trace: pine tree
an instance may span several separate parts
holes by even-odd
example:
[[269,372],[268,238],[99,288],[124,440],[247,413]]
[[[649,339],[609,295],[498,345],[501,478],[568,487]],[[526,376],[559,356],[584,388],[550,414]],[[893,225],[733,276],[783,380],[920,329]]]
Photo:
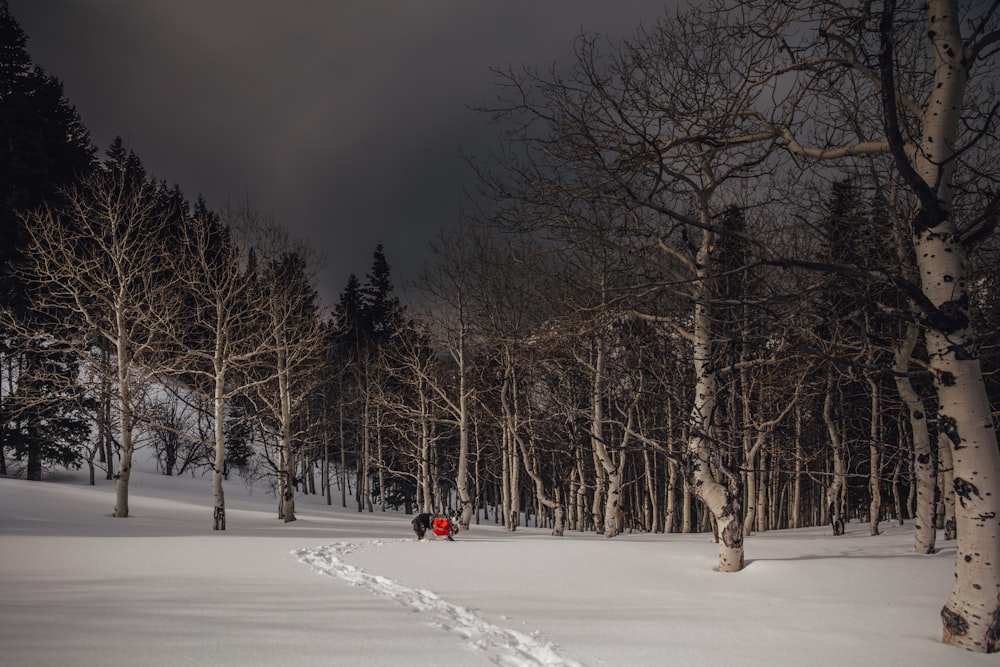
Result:
[[339,327],[340,337],[345,346],[356,346],[364,335],[362,322],[363,298],[360,281],[355,274],[351,274],[335,309],[335,314]]
[[391,279],[391,270],[384,253],[383,245],[379,243],[374,251],[371,270],[367,277],[367,282],[363,290],[363,316],[372,344],[376,347],[385,343],[391,338],[398,327],[401,308],[399,300],[393,293],[394,288]]
[[[17,389],[0,404],[0,448],[26,461],[26,477],[38,480],[45,465],[79,465],[79,447],[87,435],[79,414],[82,406],[72,380],[77,374],[77,360],[48,352],[15,335],[11,323],[24,321],[30,314],[26,304],[26,287],[14,271],[23,259],[27,236],[23,216],[44,204],[56,206],[60,189],[71,184],[91,169],[94,153],[87,131],[74,108],[64,98],[61,83],[33,63],[26,48],[27,38],[5,0],[0,0],[0,308],[7,316],[0,334],[0,356],[4,357],[3,371],[12,375],[0,379],[5,386],[17,385]],[[0,473],[6,473],[4,458],[0,455]]]
[[382,362],[385,351],[400,331],[403,312],[399,299],[394,295],[390,266],[385,256],[383,246],[379,242],[373,254],[372,265],[363,286],[352,273],[335,309],[338,326],[335,349],[345,368],[340,396],[341,408],[350,402],[356,413],[349,419],[341,421],[341,433],[353,440],[357,473],[356,497],[359,511],[364,507],[371,509],[371,491],[376,488],[380,495],[385,489],[384,479],[373,480],[377,461],[373,449],[379,438],[372,412],[375,408],[373,397],[388,381]]
[[27,37],[10,11],[7,0],[0,0],[0,305],[22,307],[23,288],[12,274],[12,266],[21,258],[25,236],[22,214],[53,198],[60,188],[74,182],[91,168],[95,153],[87,131],[78,114],[63,95],[61,83],[32,62],[26,47]]

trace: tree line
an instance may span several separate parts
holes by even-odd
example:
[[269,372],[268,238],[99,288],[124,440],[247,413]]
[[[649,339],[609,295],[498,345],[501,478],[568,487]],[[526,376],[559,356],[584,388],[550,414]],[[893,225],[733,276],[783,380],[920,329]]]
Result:
[[[310,253],[245,206],[214,212],[151,177],[117,140],[101,161],[55,80],[29,64],[22,34],[4,4],[0,8],[5,40],[2,109],[11,138],[39,138],[6,154],[3,360],[3,472],[16,463],[34,480],[46,465],[100,465],[116,481],[116,515],[127,516],[128,475],[137,441],[154,446],[164,473],[211,469],[215,529],[225,529],[223,481],[233,469],[273,481],[280,519],[295,520],[295,495],[313,492],[359,511],[461,509],[463,528],[480,521],[599,533],[712,531],[718,541],[720,571],[743,569],[745,536],[772,529],[865,522],[876,536],[881,522],[913,520],[916,552],[934,553],[938,536],[957,540],[956,580],[942,613],[944,641],[983,653],[997,649],[1000,459],[996,436],[998,303],[996,142],[998,5],[940,0],[922,4],[761,3],[743,0],[670,14],[617,44],[583,33],[568,69],[497,68],[497,99],[478,110],[503,136],[496,154],[473,162],[480,185],[462,219],[432,242],[433,255],[406,305],[395,294],[388,259],[379,245],[364,283],[353,275],[328,313],[318,299]],[[27,164],[45,176],[22,181]]]

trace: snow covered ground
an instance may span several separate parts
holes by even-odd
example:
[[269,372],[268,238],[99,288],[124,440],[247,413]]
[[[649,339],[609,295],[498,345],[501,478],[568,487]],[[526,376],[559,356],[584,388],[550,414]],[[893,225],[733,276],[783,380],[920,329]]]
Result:
[[211,487],[208,478],[167,478],[138,468],[132,480],[129,519],[112,519],[113,490],[109,481],[90,488],[81,476],[62,474],[42,484],[0,478],[0,663],[9,667],[348,666],[647,666],[938,666],[997,665],[997,657],[966,653],[940,644],[939,610],[952,582],[954,543],[942,542],[936,556],[915,555],[911,528],[885,525],[885,535],[870,538],[866,525],[850,524],[847,536],[832,538],[826,528],[756,534],[747,539],[747,568],[739,574],[716,573],[717,548],[708,535],[624,535],[611,541],[591,534],[553,538],[540,529],[521,529],[512,534],[492,525],[474,526],[455,540],[415,541],[406,515],[329,508],[317,497],[297,500],[299,520],[287,525],[276,519],[276,503],[265,493],[248,494],[238,479],[227,483],[227,532],[211,532]]

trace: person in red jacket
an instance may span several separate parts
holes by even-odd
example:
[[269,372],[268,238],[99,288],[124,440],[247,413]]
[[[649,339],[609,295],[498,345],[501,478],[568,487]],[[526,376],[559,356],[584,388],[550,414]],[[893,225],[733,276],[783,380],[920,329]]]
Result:
[[412,521],[412,525],[418,540],[422,540],[428,530],[432,530],[435,535],[445,537],[450,541],[454,541],[453,536],[459,532],[459,526],[457,521],[457,517],[453,511],[450,515],[425,513],[417,515]]

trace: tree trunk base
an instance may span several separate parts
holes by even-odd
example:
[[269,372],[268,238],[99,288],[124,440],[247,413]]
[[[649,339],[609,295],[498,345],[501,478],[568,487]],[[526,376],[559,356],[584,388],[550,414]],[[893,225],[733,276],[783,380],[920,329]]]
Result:
[[744,568],[744,550],[742,547],[736,548],[732,548],[720,543],[720,552],[719,571],[725,573],[741,572]]
[[213,517],[213,531],[225,531],[226,528],[225,507],[215,507]]

